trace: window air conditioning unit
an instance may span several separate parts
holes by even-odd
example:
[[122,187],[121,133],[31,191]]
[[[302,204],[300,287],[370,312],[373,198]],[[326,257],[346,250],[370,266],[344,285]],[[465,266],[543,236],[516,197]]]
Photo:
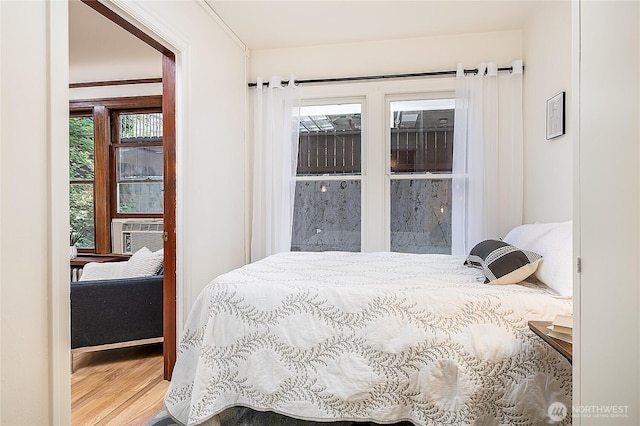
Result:
[[111,224],[112,252],[119,254],[133,254],[138,250],[145,246],[152,251],[156,251],[163,248],[163,219],[150,219],[113,219]]

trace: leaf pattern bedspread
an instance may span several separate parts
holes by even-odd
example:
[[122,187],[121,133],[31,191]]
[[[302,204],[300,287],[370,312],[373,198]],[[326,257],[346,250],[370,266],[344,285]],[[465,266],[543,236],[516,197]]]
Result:
[[527,320],[552,320],[556,314],[572,312],[571,301],[556,298],[546,286],[530,283],[501,286],[486,285],[480,271],[464,266],[462,256],[401,254],[397,253],[294,252],[275,255],[217,277],[203,290],[190,312],[179,347],[177,361],[164,403],[173,417],[185,424],[198,424],[234,405],[272,411],[306,420],[357,420],[387,423],[408,420],[417,425],[468,424],[539,424],[551,422],[547,411],[552,402],[560,402],[571,408],[571,365],[529,330]]

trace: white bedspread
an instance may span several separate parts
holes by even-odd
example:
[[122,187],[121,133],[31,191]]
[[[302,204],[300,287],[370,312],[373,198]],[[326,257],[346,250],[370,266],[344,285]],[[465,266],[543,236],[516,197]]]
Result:
[[391,253],[293,252],[273,256],[215,278],[202,292],[189,315],[179,347],[177,361],[165,403],[172,416],[186,424],[199,424],[233,405],[271,411],[306,420],[367,420],[385,424],[408,419],[417,425],[446,424],[542,424],[548,421],[548,405],[559,401],[571,408],[571,365],[528,329],[527,320],[552,320],[556,314],[572,312],[571,302],[553,297],[552,289],[536,284],[489,286],[479,271],[462,265],[464,257]]

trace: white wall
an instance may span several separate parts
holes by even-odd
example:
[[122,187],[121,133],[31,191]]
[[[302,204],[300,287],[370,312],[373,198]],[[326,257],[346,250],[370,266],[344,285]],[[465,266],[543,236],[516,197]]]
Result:
[[[527,22],[523,31],[523,56],[525,67],[523,82],[524,163],[524,223],[569,221],[572,217],[573,170],[572,165],[573,140],[572,123],[571,61],[572,57],[571,18],[571,1],[558,1],[538,2]],[[546,100],[562,91],[566,92],[566,109],[565,135],[546,141]]]
[[[65,2],[0,2],[0,303],[0,424],[15,425],[69,424],[68,407],[53,395],[53,387],[61,396],[69,392],[69,341],[68,186],[68,102],[66,98],[67,64],[67,12]],[[51,339],[55,330],[58,346],[67,348],[66,352],[52,351]]]
[[582,261],[580,296],[579,362],[580,368],[579,401],[573,401],[584,407],[628,406],[627,416],[620,418],[605,418],[583,415],[580,425],[619,424],[640,425],[640,332],[639,299],[640,273],[638,267],[640,256],[640,177],[638,170],[639,159],[640,123],[640,3],[624,1],[580,1],[579,6],[579,40],[580,44],[579,73],[579,106],[580,110],[578,164],[579,169],[576,195],[580,211],[577,217],[580,231],[579,251]]
[[501,65],[507,65],[522,56],[522,43],[520,30],[499,32],[408,39],[284,49],[255,50],[251,52],[249,77],[253,82],[257,76],[267,78],[273,75],[288,77],[292,74],[298,79],[353,76],[379,74],[454,70],[460,61],[466,67],[472,67],[481,62],[493,61]]
[[[46,324],[48,304],[47,287],[49,282],[47,267],[46,243],[48,228],[46,189],[47,169],[47,106],[33,108],[27,116],[18,106],[28,106],[26,99],[46,99],[47,89],[45,80],[39,77],[48,73],[46,49],[33,34],[29,37],[20,22],[33,21],[36,35],[46,37],[47,10],[43,7],[32,7],[28,4],[13,2],[0,2],[2,49],[0,53],[2,60],[0,77],[2,100],[0,108],[1,140],[0,194],[1,198],[0,221],[2,267],[0,271],[1,325],[2,423],[43,423],[48,415],[47,386],[33,386],[49,375],[46,354],[48,329]],[[30,395],[32,409],[24,412],[25,416],[22,420],[8,407],[24,405],[24,395]],[[29,40],[33,42],[7,44],[7,39]],[[33,82],[28,85],[10,84],[25,79]],[[33,196],[25,196],[23,190],[28,190]],[[40,348],[33,351],[24,348]],[[23,144],[28,141],[29,149]],[[15,177],[23,177],[19,182]]]
[[[69,402],[68,243],[68,39],[66,2],[0,2],[0,138],[0,376],[0,424],[19,425],[70,424]],[[200,2],[140,2],[118,3],[151,29],[153,34],[168,41],[177,52],[178,212],[178,328],[197,294],[213,277],[244,263],[245,169],[244,126],[246,83],[244,49],[223,30]]]
[[142,2],[138,3],[141,12],[153,16],[159,30],[166,31],[165,37],[180,44],[176,59],[177,67],[177,170],[178,174],[177,239],[178,334],[192,304],[200,292],[214,277],[245,264],[245,159],[246,155],[244,143],[246,82],[244,48],[234,41],[206,10],[207,6],[197,2]]

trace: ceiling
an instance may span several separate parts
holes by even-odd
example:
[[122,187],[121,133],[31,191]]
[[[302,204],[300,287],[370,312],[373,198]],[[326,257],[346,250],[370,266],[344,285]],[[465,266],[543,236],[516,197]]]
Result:
[[[70,83],[97,81],[160,77],[161,71],[162,57],[160,53],[88,6],[77,0],[73,0],[69,3],[69,45]],[[134,69],[136,74],[131,75]]]
[[[214,11],[249,49],[256,50],[386,40],[394,40],[419,37],[522,29],[523,24],[536,2],[519,0],[419,0],[409,1],[397,0],[375,1],[350,0],[346,1],[259,1],[229,0],[223,1],[205,0],[206,4]],[[105,49],[116,49],[111,54],[118,54],[119,46],[141,45],[139,50],[130,55],[134,58],[140,55],[147,46],[137,40],[127,41],[135,38],[76,0],[69,3],[70,41],[72,60],[95,60],[96,56],[105,56]]]
[[230,0],[224,1],[204,0],[250,50],[286,48],[306,46],[399,39],[467,33],[488,32],[520,29],[534,6],[535,1],[510,0],[491,1],[479,0],[431,0],[405,1],[401,0],[373,1],[256,1]]
[[[149,48],[146,44],[138,39],[80,1],[74,0],[68,3],[69,11],[69,40],[71,53],[77,53],[80,60],[93,60],[101,55],[109,56],[118,52],[122,52],[133,57],[139,51],[144,48]],[[128,49],[121,49],[125,45]]]

